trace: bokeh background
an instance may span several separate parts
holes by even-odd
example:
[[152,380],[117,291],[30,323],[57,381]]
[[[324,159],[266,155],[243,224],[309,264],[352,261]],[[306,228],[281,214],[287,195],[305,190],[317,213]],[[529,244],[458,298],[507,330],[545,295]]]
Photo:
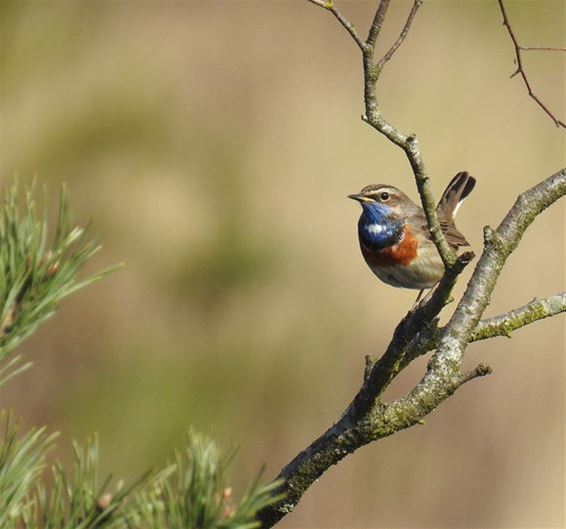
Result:
[[[416,197],[412,176],[403,154],[358,119],[362,113],[360,60],[356,48],[330,15],[304,1],[217,1],[33,2],[1,0],[1,182],[39,180],[54,199],[61,181],[69,184],[77,222],[92,220],[104,247],[88,271],[123,261],[126,268],[75,296],[21,349],[36,365],[5,389],[1,406],[15,409],[25,426],[42,424],[64,433],[59,456],[68,457],[70,440],[100,432],[104,470],[129,478],[165,460],[190,426],[213,436],[224,447],[240,446],[231,477],[238,490],[265,464],[268,479],[337,418],[361,383],[364,354],[382,352],[396,323],[411,306],[415,293],[382,285],[365,268],[356,241],[357,206],[345,197],[371,182],[393,183]],[[328,472],[280,527],[395,527],[564,526],[564,322],[556,317],[519,331],[513,337],[471,345],[466,363],[488,362],[495,374],[467,385],[428,418],[427,423],[365,448]],[[478,187],[459,214],[459,227],[480,252],[484,224],[497,225],[519,192],[559,169],[564,162],[564,136],[528,97],[519,78],[508,79],[514,68],[512,48],[495,1],[426,1],[410,35],[379,81],[379,96],[386,116],[404,131],[418,133],[437,196],[455,171],[466,169],[478,178]],[[538,219],[505,269],[487,314],[493,315],[564,289],[564,212],[559,203]],[[508,12],[524,44],[564,46],[564,5],[560,0],[508,1]],[[533,52],[524,58],[537,92],[564,119],[564,54]],[[378,46],[383,50],[396,37],[411,3],[394,1]],[[365,33],[375,2],[341,2],[342,11]],[[419,380],[427,362],[423,358],[388,391],[391,399]]]

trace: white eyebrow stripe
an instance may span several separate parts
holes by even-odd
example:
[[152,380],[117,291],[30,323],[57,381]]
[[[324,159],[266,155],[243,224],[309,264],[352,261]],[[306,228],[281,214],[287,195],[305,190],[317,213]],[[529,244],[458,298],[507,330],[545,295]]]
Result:
[[371,224],[366,226],[366,230],[371,233],[376,234],[378,234],[382,232],[385,228],[380,224]]

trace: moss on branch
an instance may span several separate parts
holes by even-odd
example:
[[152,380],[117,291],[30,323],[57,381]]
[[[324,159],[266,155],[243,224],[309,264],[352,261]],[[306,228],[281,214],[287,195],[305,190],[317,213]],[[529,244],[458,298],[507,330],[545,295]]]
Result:
[[[285,497],[262,510],[258,517],[265,529],[272,526],[294,509],[304,493],[326,470],[362,446],[417,424],[423,424],[423,418],[470,380],[488,375],[492,370],[483,363],[467,373],[461,373],[462,360],[467,344],[473,341],[501,335],[538,320],[565,311],[564,294],[533,302],[502,316],[480,321],[507,258],[517,246],[527,228],[542,211],[566,193],[566,170],[561,170],[520,196],[497,230],[487,230],[484,250],[465,292],[447,325],[440,330],[437,325],[438,314],[448,302],[453,287],[459,275],[474,255],[467,253],[457,257],[448,245],[441,229],[418,141],[414,135],[405,135],[383,118],[376,96],[376,84],[384,63],[374,61],[375,44],[389,5],[387,0],[379,2],[366,43],[360,43],[357,33],[353,34],[351,25],[331,3],[331,11],[358,43],[363,57],[365,114],[361,118],[403,151],[411,164],[432,237],[446,267],[444,276],[430,300],[409,313],[399,324],[385,353],[377,361],[367,356],[362,386],[339,420],[283,468],[277,478],[285,481],[276,491]],[[436,348],[423,378],[410,392],[393,402],[387,404],[381,400],[382,393],[397,375],[417,357]],[[402,34],[404,40],[422,0],[415,0]],[[324,7],[320,0],[308,0]]]
[[566,292],[565,292],[543,299],[536,299],[521,307],[504,314],[495,317],[480,321],[472,333],[470,337],[471,342],[499,336],[503,336],[510,337],[512,332],[533,322],[553,316],[566,311]]

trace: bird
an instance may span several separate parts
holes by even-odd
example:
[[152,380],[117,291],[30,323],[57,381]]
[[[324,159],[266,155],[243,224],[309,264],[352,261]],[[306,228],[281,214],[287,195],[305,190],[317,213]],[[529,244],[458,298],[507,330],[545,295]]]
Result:
[[[432,239],[424,211],[421,207],[417,205],[404,193],[392,185],[373,184],[365,187],[358,193],[347,196],[361,204],[362,212],[358,222],[358,237],[362,255],[369,268],[381,281],[394,287],[420,290],[414,305],[419,302],[425,290],[434,287],[442,278],[445,268],[440,255]],[[437,206],[437,212],[441,228],[448,244],[455,252],[461,247],[470,245],[455,225],[454,218],[462,203],[475,187],[476,179],[463,171],[456,174],[446,188]]]

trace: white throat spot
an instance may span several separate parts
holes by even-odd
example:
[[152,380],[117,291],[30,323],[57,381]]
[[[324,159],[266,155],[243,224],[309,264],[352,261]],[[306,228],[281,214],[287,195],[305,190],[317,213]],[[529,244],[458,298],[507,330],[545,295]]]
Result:
[[384,231],[385,229],[383,225],[379,224],[370,224],[366,226],[366,230],[370,233],[374,234],[378,234]]

